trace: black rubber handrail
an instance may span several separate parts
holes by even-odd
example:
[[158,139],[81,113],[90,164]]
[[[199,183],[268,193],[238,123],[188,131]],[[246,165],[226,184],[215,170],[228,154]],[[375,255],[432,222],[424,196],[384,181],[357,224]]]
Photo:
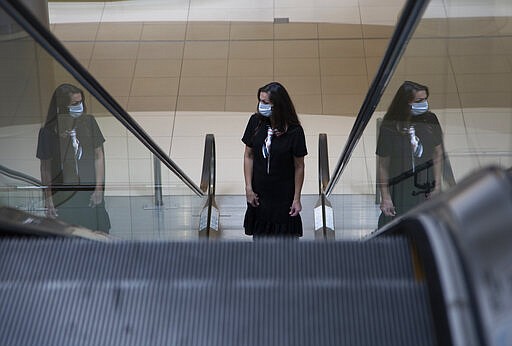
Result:
[[44,49],[56,60],[116,118],[158,158],[162,162],[182,181],[193,191],[200,196],[205,196],[201,190],[169,157],[151,138],[140,126],[119,104],[105,89],[74,57],[50,31],[46,29],[32,13],[18,0],[0,0],[0,6]]
[[428,169],[433,166],[433,160],[429,160],[427,161],[414,167],[414,169],[410,169],[394,177],[389,179],[388,185],[391,186],[395,185],[423,171]]
[[410,38],[430,0],[408,0],[404,7],[380,66],[366,96],[350,133],[349,138],[339,159],[331,180],[326,190],[327,197],[332,192],[350,159],[353,152],[375,110],[385,90],[394,71],[397,66]]
[[[319,133],[318,150],[318,169],[319,197],[317,204],[315,206],[315,238],[321,235],[321,238],[328,239],[329,237],[328,231],[331,230],[331,236],[333,236],[333,226],[329,226],[327,208],[331,206],[326,197],[325,192],[330,179],[329,172],[328,143],[327,138],[327,134],[323,133]],[[321,229],[317,225],[317,214],[317,208],[320,207],[321,213]],[[332,213],[328,214],[332,216]]]
[[319,136],[318,158],[319,170],[318,174],[319,184],[319,194],[324,194],[328,185],[330,179],[329,174],[329,168],[328,149],[327,134],[321,133]]
[[42,187],[42,182],[39,180],[33,177],[21,172],[14,170],[11,169],[2,165],[0,165],[0,174],[1,174],[10,178],[28,183],[34,186],[38,187]]
[[[395,185],[422,171],[426,170],[434,165],[433,160],[429,160],[424,163],[417,166],[413,169],[410,169],[394,177],[389,179],[389,186]],[[442,172],[443,179],[450,187],[456,185],[455,181],[449,158],[445,154],[443,168],[443,174]]]
[[215,139],[213,134],[207,134],[205,137],[205,142],[203,160],[200,188],[203,193],[207,193],[215,196],[216,178],[216,167],[215,144]]
[[100,231],[95,231],[76,225],[69,224],[59,220],[35,215],[31,213],[14,208],[5,206],[0,206],[0,237],[7,237],[12,238],[17,237],[21,238],[34,237],[50,238],[55,237],[68,237],[79,238],[98,241],[103,241],[114,240],[113,236]]
[[202,170],[200,187],[203,193],[207,194],[207,199],[206,206],[207,210],[206,227],[205,231],[207,236],[210,237],[211,224],[213,208],[216,207],[215,202],[216,176],[216,159],[215,138],[213,134],[207,134],[205,137],[205,141]]

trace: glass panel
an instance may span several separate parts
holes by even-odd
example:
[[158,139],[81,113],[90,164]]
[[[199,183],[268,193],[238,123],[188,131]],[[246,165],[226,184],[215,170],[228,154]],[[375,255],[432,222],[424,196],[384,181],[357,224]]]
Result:
[[[107,231],[114,237],[122,239],[193,239],[197,237],[200,210],[204,201],[162,165],[163,206],[155,207],[155,186],[153,154],[96,100],[63,68],[23,31],[18,28],[14,30],[1,30],[0,39],[0,163],[5,169],[0,171],[0,205],[15,207],[39,215],[52,214],[51,201],[58,219],[92,229]],[[150,119],[153,125],[171,134],[172,126],[168,117]],[[43,195],[43,188],[36,183],[28,183],[14,176],[20,175],[31,177],[51,186],[51,194]],[[169,139],[163,135],[157,141],[159,145],[169,148]],[[2,12],[0,18],[5,21],[8,16]]]
[[364,133],[356,147],[348,164],[329,198],[335,211],[334,210],[336,237],[338,239],[357,239],[376,229],[379,215],[379,207],[375,202],[375,160],[376,126],[375,118],[369,122]]
[[[336,210],[346,209],[347,205],[337,201],[344,194],[354,194],[368,197],[365,201],[366,209],[361,209],[362,215],[352,214],[350,219],[338,217],[337,230],[349,236],[360,236],[376,228],[380,205],[375,203],[377,162],[386,163],[384,157],[390,160],[387,171],[396,176],[413,174],[390,188],[393,206],[399,215],[425,200],[429,189],[435,189],[434,180],[441,180],[440,189],[449,189],[451,172],[457,182],[473,171],[488,165],[511,166],[512,135],[512,46],[511,5],[509,1],[486,2],[475,5],[453,0],[442,6],[433,1],[427,10],[395,72],[373,118],[363,136],[332,197]],[[405,101],[399,103],[406,110],[390,112],[389,119],[395,119],[379,128],[376,123],[384,117],[388,110],[401,108],[391,106],[393,99],[405,81],[413,81],[429,88],[428,99],[429,113],[409,117],[408,103],[412,102],[412,93],[406,93]],[[418,165],[433,160],[438,136],[444,145],[445,160],[440,161],[444,170],[436,174],[432,166],[425,171]],[[413,152],[410,127],[415,129],[414,141],[423,146],[423,152]],[[416,102],[426,96],[416,92]],[[377,139],[378,129],[383,137],[380,144]],[[383,155],[377,160],[375,154],[377,150]],[[421,109],[421,104],[417,103],[414,108]],[[358,205],[352,198],[351,205]],[[423,185],[428,181],[430,186]]]

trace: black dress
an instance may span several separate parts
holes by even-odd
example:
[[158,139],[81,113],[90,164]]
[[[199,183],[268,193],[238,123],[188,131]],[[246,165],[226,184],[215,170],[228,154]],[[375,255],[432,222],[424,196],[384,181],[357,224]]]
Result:
[[[398,129],[397,122],[391,121],[383,123],[380,129],[376,152],[379,157],[389,157],[389,187],[391,196],[396,212],[396,216],[402,215],[427,199],[425,193],[428,187],[433,188],[435,183],[432,162],[435,147],[442,144],[442,131],[438,120],[435,114],[430,112],[413,117],[411,124],[415,129],[416,136],[423,147],[422,157],[413,157],[411,153],[410,135],[402,129]],[[379,220],[379,228],[394,218],[381,213]]]
[[307,155],[307,150],[303,128],[299,125],[292,125],[282,134],[273,136],[270,151],[270,162],[264,157],[262,149],[270,123],[268,119],[254,113],[249,120],[243,136],[242,141],[253,150],[253,164],[252,185],[253,191],[259,196],[259,207],[252,207],[249,203],[245,216],[244,223],[245,233],[249,235],[289,236],[303,236],[302,221],[300,215],[293,217],[289,215],[295,191],[295,176],[294,157],[302,157]]

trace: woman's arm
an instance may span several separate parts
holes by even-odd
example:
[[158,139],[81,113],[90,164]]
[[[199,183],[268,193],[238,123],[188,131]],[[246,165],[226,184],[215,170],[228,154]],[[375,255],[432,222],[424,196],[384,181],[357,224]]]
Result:
[[259,203],[257,194],[253,191],[252,187],[253,165],[253,153],[252,148],[246,145],[244,153],[244,173],[245,185],[246,199],[249,204],[254,207],[258,207]]
[[380,208],[384,215],[389,216],[395,216],[396,214],[395,208],[392,200],[389,188],[389,168],[390,158],[386,157],[378,156],[378,173],[377,182],[381,195],[381,199]]
[[93,193],[90,198],[90,202],[89,206],[93,207],[102,203],[103,199],[103,191],[105,176],[105,160],[104,155],[103,146],[95,148],[95,158],[94,162],[96,178],[95,189]]
[[43,193],[44,197],[46,211],[45,212],[46,216],[50,218],[55,218],[58,216],[54,205],[52,196],[51,179],[51,159],[41,160],[40,161],[40,166],[41,180],[44,187]]
[[301,198],[301,192],[304,180],[304,172],[305,170],[304,157],[294,157],[294,183],[295,187],[294,192],[294,197],[290,211],[290,216],[297,216],[302,209],[300,198]]
[[441,192],[442,177],[443,163],[443,157],[444,155],[443,150],[443,146],[444,145],[440,144],[434,147],[433,155],[432,160],[433,158],[433,167],[434,173],[435,185],[434,189],[432,193],[436,194]]

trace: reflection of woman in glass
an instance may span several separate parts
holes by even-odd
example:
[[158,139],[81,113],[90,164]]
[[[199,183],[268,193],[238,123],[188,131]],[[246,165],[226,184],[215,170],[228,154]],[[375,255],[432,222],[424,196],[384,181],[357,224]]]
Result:
[[431,194],[439,192],[441,187],[441,179],[443,151],[441,127],[435,114],[429,111],[428,102],[429,91],[427,87],[407,80],[398,90],[388,110],[383,119],[377,143],[376,153],[378,157],[378,183],[381,194],[381,201],[380,208],[382,212],[379,221],[379,228],[396,216],[404,214],[418,204],[429,198]]
[[103,199],[105,168],[103,145],[105,140],[94,117],[86,113],[86,107],[82,90],[70,84],[62,84],[55,91],[51,99],[46,122],[39,132],[37,156],[41,161],[41,175],[42,181],[45,186],[45,203],[47,216],[53,218],[57,217],[69,223],[76,224],[95,230],[108,231],[110,226]]

